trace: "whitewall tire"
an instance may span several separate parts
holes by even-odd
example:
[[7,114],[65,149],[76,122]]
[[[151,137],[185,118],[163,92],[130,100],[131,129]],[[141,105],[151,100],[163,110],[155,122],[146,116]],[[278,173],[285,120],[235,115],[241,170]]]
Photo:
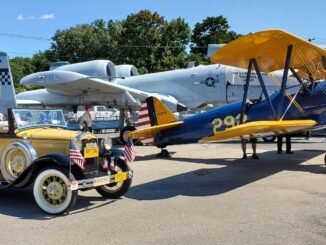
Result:
[[69,190],[70,182],[68,177],[68,171],[63,168],[53,167],[49,167],[41,171],[40,171],[35,179],[33,187],[33,192],[34,198],[38,206],[45,212],[51,214],[58,214],[63,213],[73,206],[76,201],[78,192],[76,191]]

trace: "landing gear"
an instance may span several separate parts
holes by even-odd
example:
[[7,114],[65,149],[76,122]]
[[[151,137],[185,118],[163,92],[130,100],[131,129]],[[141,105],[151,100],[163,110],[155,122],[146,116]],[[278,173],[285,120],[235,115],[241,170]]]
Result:
[[325,153],[324,160],[325,166],[326,164],[326,155]]
[[169,151],[165,149],[162,149],[160,153],[157,154],[158,157],[167,158],[171,158],[171,155]]
[[275,141],[276,137],[274,136],[270,136],[266,137],[263,137],[264,142],[266,142],[271,143]]
[[125,135],[126,132],[128,132],[136,130],[136,128],[132,126],[127,126],[123,127],[120,131],[120,140],[123,145],[125,145],[126,141],[128,140]]
[[[121,144],[125,145],[126,141],[129,140],[125,137],[125,133],[128,131],[133,131],[137,129],[132,125],[135,125],[134,121],[134,114],[132,110],[129,110],[129,111],[121,109],[120,112],[119,127],[120,133],[120,137],[119,137]],[[135,143],[136,141],[137,140],[132,141]]]

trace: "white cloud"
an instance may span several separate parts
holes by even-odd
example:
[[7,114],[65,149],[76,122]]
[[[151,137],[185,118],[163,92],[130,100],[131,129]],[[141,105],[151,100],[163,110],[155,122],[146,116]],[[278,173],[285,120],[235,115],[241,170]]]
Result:
[[21,14],[16,17],[16,20],[23,21],[28,20],[32,20],[36,19],[43,20],[55,19],[55,15],[52,13],[48,14],[45,14],[37,18],[36,17],[31,15],[32,16],[25,17],[25,16]]
[[50,14],[46,14],[42,15],[39,19],[45,20],[54,19],[55,17],[56,16],[52,13]]
[[16,17],[16,19],[20,21],[21,21],[25,20],[24,16],[22,14]]

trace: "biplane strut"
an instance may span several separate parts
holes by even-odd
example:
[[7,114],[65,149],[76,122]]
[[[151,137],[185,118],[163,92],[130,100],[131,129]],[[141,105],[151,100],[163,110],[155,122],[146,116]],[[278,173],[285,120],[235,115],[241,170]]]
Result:
[[[246,82],[244,88],[244,94],[242,102],[240,121],[240,124],[243,124],[243,120],[245,112],[250,80],[251,73],[253,68],[255,70],[264,95],[268,105],[270,111],[274,120],[282,120],[282,107],[284,99],[288,77],[289,69],[293,75],[306,92],[309,94],[312,92],[308,89],[306,85],[302,80],[299,74],[295,70],[294,68],[290,66],[293,49],[293,45],[292,44],[287,47],[287,51],[284,68],[282,79],[280,94],[280,100],[277,106],[277,112],[271,102],[271,101],[267,91],[266,86],[261,74],[260,68],[257,62],[256,58],[251,58],[249,61],[246,79]],[[326,57],[322,55],[322,59],[325,69],[326,67]]]

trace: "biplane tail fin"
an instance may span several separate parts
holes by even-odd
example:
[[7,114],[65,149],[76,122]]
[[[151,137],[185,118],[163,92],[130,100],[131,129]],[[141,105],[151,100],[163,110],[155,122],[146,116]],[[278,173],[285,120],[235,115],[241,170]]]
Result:
[[137,123],[137,128],[145,128],[147,127],[160,125],[173,122],[177,120],[173,113],[158,99],[155,97],[148,97],[141,106]]
[[0,113],[7,116],[7,112],[8,108],[16,108],[16,101],[14,85],[11,71],[9,63],[9,59],[6,53],[2,52],[0,52]]
[[176,126],[182,124],[182,122],[178,121],[174,115],[160,100],[155,97],[148,97],[141,106],[139,113],[138,120],[136,124],[136,130],[127,133],[129,137],[136,139],[140,139],[143,144],[149,145],[154,143],[154,135],[162,130]]

